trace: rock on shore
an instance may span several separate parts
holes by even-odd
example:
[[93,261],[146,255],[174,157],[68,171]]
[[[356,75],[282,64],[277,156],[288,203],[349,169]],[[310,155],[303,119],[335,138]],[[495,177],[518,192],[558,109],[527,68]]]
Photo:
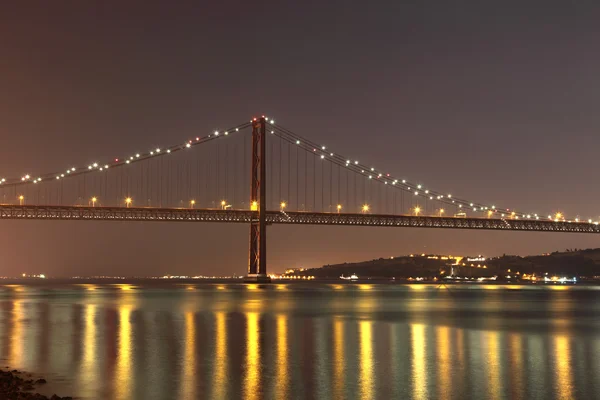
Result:
[[36,386],[42,385],[46,383],[46,379],[39,379],[35,380],[31,379],[25,379],[20,376],[23,373],[16,370],[8,371],[0,370],[0,399],[13,400],[72,400],[72,397],[60,397],[55,394],[50,397],[45,396],[38,393],[34,393]]

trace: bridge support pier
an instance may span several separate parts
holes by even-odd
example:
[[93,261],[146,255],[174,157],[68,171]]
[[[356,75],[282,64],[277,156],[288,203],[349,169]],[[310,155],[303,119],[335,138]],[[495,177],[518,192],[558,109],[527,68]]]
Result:
[[266,271],[266,213],[267,209],[266,200],[266,122],[264,116],[259,119],[254,119],[252,123],[251,188],[250,202],[252,211],[257,211],[251,222],[250,233],[249,259],[248,274],[245,278],[244,282],[265,283],[272,281]]

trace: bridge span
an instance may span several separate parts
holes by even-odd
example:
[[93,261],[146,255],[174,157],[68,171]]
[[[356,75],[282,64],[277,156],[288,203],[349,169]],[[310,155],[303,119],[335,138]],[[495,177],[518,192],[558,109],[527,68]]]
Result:
[[[423,228],[470,229],[509,231],[558,232],[563,233],[600,233],[600,225],[593,223],[526,219],[474,218],[402,215],[311,212],[295,211],[291,212],[277,211],[266,211],[266,224],[291,225],[318,225]],[[101,207],[79,206],[0,205],[0,220],[123,221],[168,222],[198,222],[243,223],[248,224],[258,219],[258,211],[231,209],[160,208],[156,207]]]

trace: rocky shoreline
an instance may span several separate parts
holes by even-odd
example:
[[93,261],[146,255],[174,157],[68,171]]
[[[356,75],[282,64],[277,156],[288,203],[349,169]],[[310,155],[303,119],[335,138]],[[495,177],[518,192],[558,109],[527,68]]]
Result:
[[42,378],[38,379],[32,379],[31,375],[17,370],[0,370],[0,399],[13,400],[72,400],[72,397],[61,397],[55,394],[50,397],[34,392],[37,386],[46,384],[46,380]]

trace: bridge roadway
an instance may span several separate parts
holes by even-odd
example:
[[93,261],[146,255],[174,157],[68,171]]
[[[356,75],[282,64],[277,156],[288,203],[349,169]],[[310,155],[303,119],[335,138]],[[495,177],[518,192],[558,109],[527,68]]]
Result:
[[[293,212],[267,211],[267,224],[363,226],[385,227],[436,228],[459,229],[478,229],[512,231],[566,232],[577,233],[600,233],[600,226],[594,223],[580,222],[558,222],[546,220],[522,219],[466,218],[423,216],[308,212]],[[257,218],[257,212],[246,210],[197,209],[183,208],[123,207],[50,206],[28,205],[0,205],[0,220],[63,220],[86,221],[131,221],[190,222],[250,223],[253,218]]]

